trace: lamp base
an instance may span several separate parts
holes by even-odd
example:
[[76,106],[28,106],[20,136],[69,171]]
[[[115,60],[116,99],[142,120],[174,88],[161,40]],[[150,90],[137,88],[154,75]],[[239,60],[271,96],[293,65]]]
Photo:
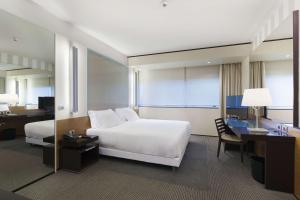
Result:
[[251,132],[267,133],[269,132],[267,129],[263,128],[247,128],[248,131]]

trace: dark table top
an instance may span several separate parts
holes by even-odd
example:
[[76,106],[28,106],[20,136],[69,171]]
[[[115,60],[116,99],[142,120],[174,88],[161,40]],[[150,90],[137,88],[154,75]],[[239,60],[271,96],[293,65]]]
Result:
[[263,140],[272,137],[281,137],[279,138],[286,137],[293,137],[282,131],[275,129],[273,129],[267,128],[268,132],[252,132],[247,129],[247,127],[254,127],[254,125],[253,121],[248,121],[242,120],[244,121],[235,120],[230,122],[228,120],[227,123],[230,129],[239,137],[243,139],[254,139]]
[[241,138],[245,138],[254,137],[258,139],[263,139],[267,137],[294,137],[289,135],[288,134],[281,131],[278,131],[273,129],[269,129],[268,132],[251,132],[245,127],[230,127],[233,132],[238,136]]

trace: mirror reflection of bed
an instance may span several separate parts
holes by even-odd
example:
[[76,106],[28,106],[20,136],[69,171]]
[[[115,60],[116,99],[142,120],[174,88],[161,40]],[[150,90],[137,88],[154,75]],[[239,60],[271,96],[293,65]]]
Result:
[[25,185],[53,172],[53,163],[54,147],[50,140],[54,140],[54,34],[48,31],[20,19],[19,18],[1,11],[0,14],[0,26],[2,27],[0,31],[0,127],[0,188],[9,191],[15,191]]

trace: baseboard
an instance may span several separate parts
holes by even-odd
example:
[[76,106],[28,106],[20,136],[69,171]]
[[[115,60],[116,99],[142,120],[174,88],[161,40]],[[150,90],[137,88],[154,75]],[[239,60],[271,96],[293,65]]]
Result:
[[212,137],[219,137],[216,135],[212,135],[198,134],[190,134],[194,136],[199,136]]

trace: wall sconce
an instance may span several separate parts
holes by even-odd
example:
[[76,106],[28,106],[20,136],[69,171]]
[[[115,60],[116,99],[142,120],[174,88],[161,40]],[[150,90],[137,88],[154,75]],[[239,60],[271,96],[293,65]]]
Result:
[[74,113],[78,112],[78,48],[74,46],[72,48],[72,82],[72,112]]

